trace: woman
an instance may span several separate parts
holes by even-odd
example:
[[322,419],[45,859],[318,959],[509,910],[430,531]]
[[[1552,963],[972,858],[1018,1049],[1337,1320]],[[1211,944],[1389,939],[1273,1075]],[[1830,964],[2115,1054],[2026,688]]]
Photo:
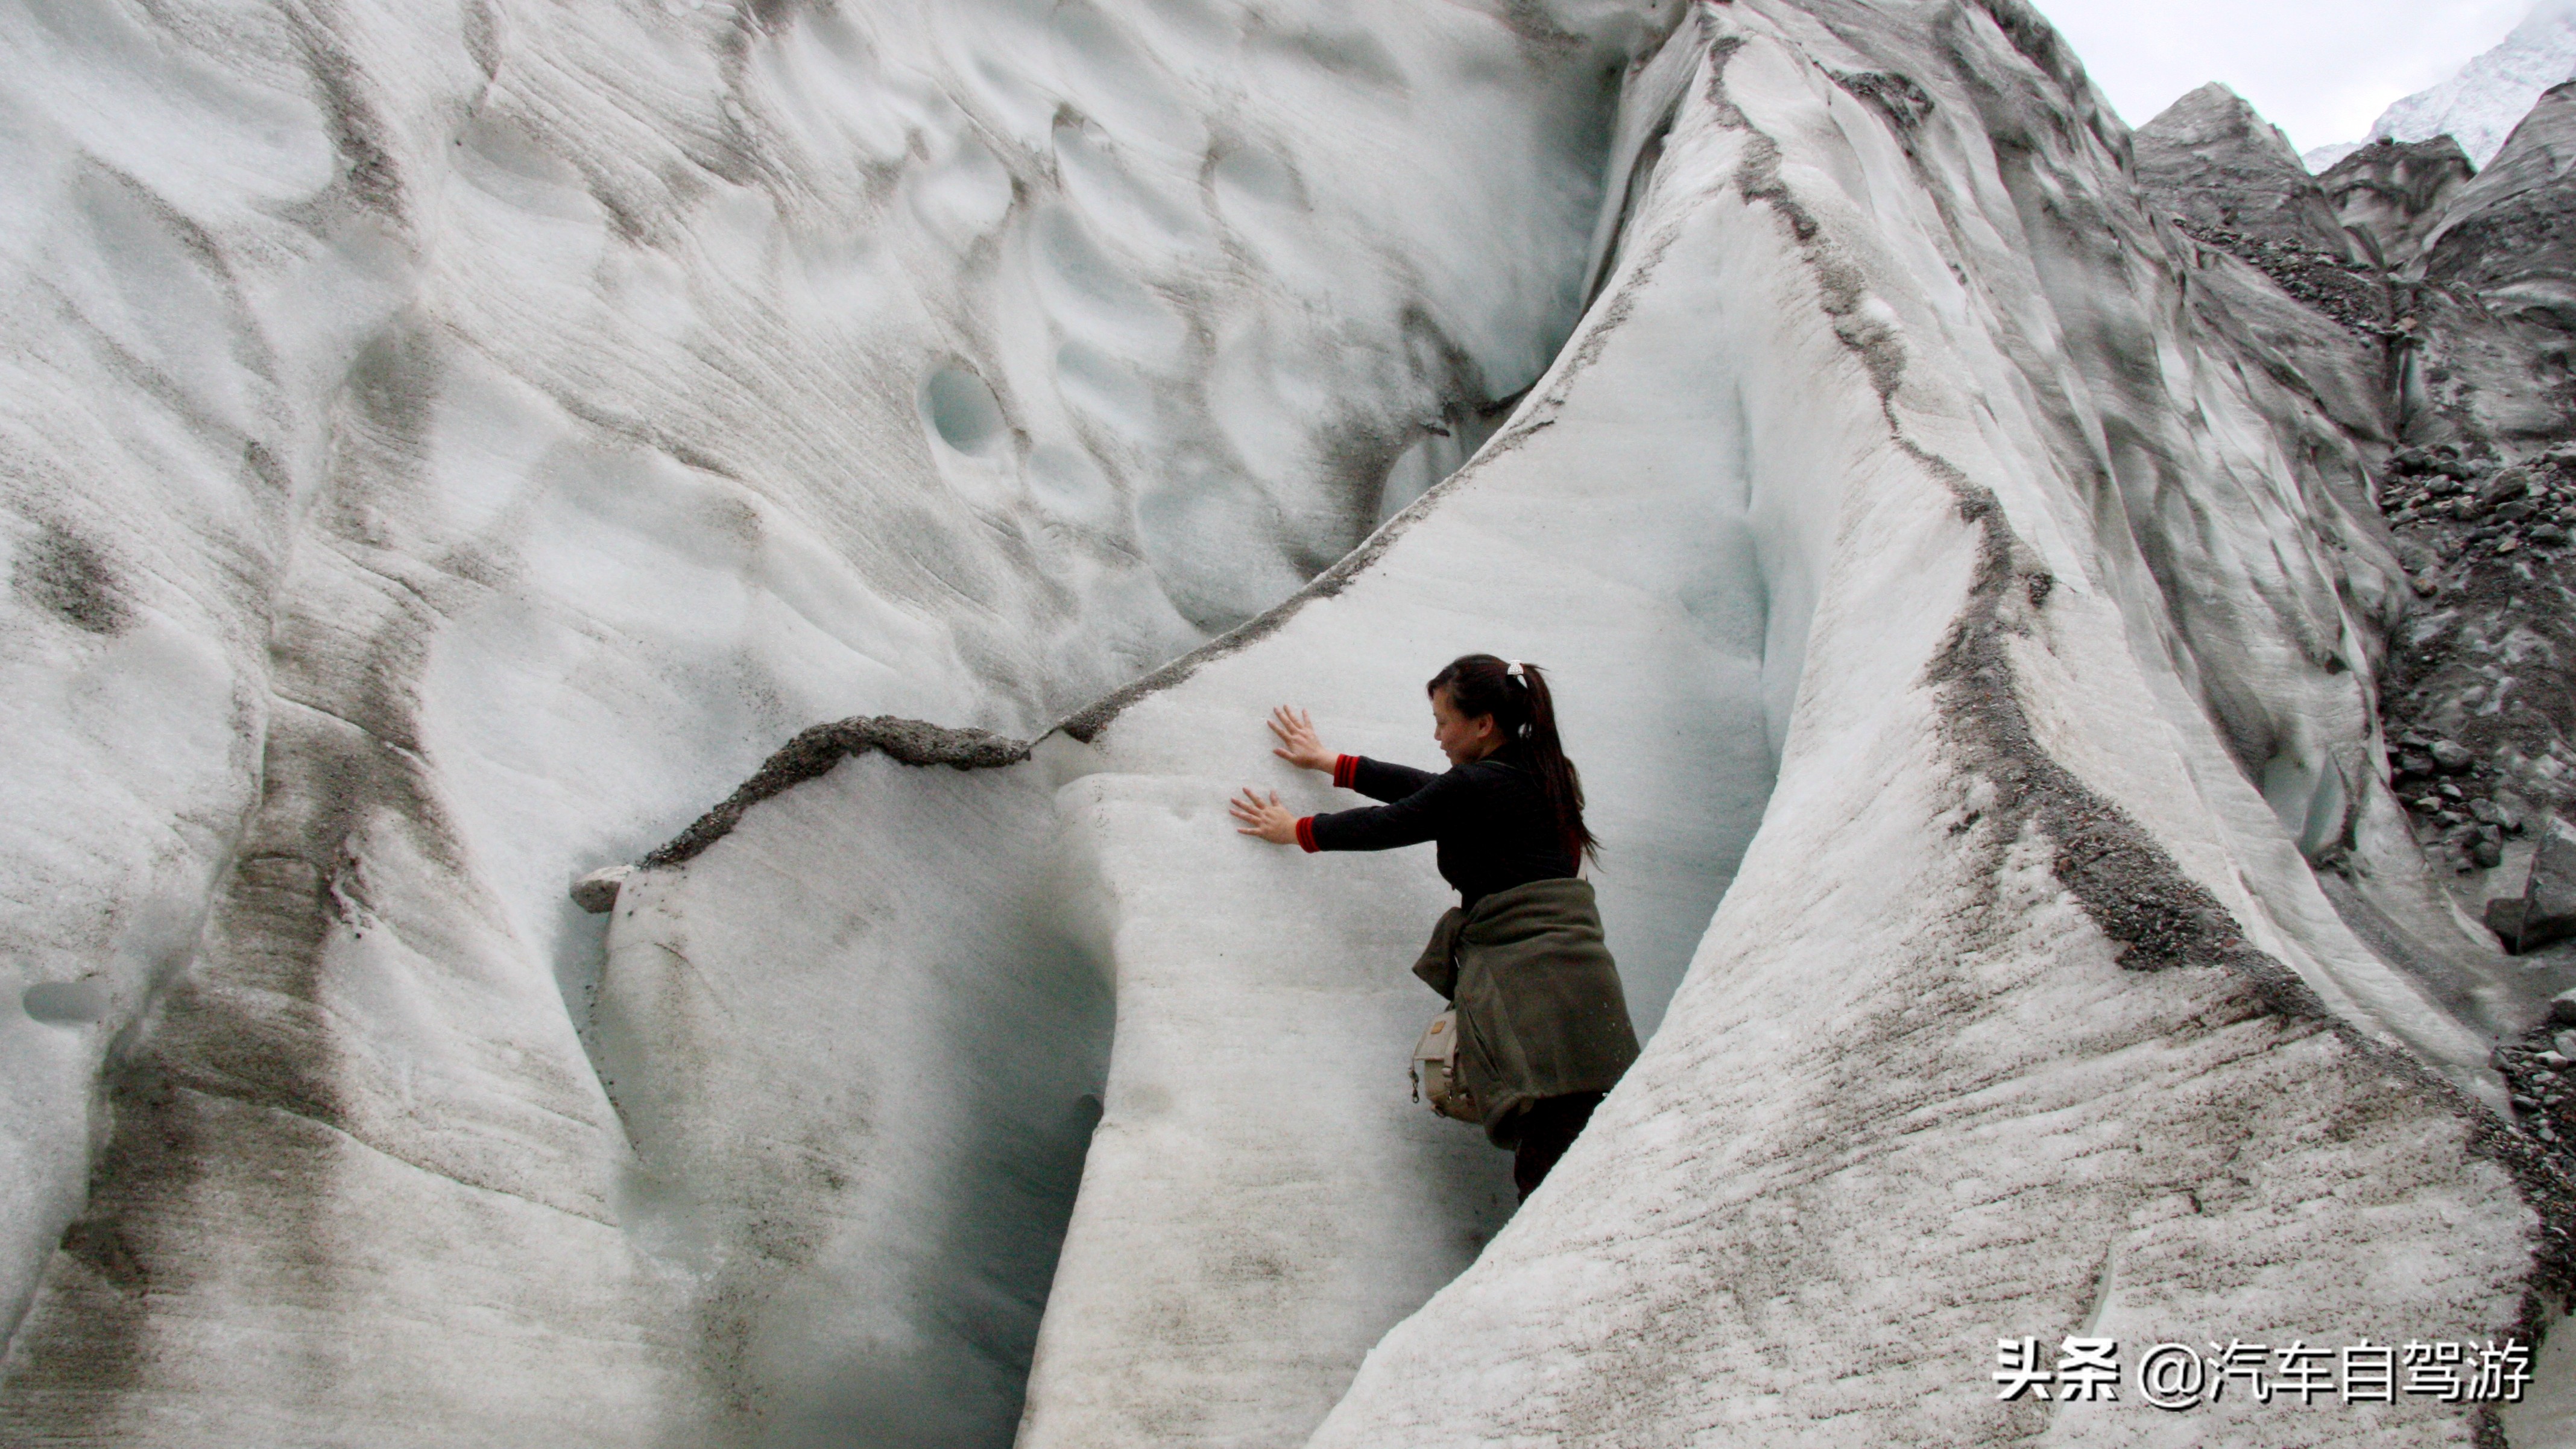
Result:
[[1560,746],[1547,684],[1537,667],[1476,653],[1454,660],[1427,685],[1437,741],[1453,767],[1441,775],[1324,750],[1304,713],[1278,707],[1269,722],[1283,760],[1332,775],[1335,783],[1389,804],[1299,818],[1248,787],[1229,805],[1242,833],[1308,850],[1377,850],[1435,840],[1439,872],[1461,895],[1461,905],[1444,914],[1415,972],[1457,1007],[1460,1075],[1482,1109],[1488,1140],[1515,1151],[1514,1180],[1524,1201],[1553,1166],[1639,1051],[1614,963],[1606,950],[1591,885],[1577,877],[1578,864],[1598,848],[1583,822],[1579,776]]

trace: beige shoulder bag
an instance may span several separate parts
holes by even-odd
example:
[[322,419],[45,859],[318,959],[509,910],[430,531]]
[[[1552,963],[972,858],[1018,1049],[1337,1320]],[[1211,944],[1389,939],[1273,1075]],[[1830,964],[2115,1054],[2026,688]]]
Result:
[[1436,1114],[1464,1121],[1482,1123],[1482,1113],[1458,1071],[1459,1033],[1455,1009],[1443,1012],[1431,1021],[1414,1048],[1411,1073],[1416,1101],[1427,1099]]

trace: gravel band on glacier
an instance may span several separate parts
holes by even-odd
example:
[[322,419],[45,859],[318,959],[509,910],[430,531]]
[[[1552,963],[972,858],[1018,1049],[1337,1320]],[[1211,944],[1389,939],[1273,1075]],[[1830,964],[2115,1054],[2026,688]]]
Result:
[[[2576,1431],[2566,1169],[2505,1119],[2486,1039],[2511,1008],[2356,938],[2311,863],[2345,859],[2420,939],[2372,706],[2410,590],[2369,481],[2394,443],[2376,334],[2303,298],[2245,213],[2172,226],[2143,204],[2129,134],[2021,0],[1691,0],[1691,4],[707,6],[95,10],[6,21],[29,65],[0,83],[43,203],[9,211],[11,377],[10,705],[22,744],[1,868],[30,1011],[0,1034],[13,1282],[0,1430],[39,1444],[1148,1444],[2555,1443]],[[1264,752],[1267,707],[1304,704],[1335,748],[1427,759],[1421,679],[1469,648],[1549,665],[1606,848],[1596,886],[1648,1050],[1541,1191],[1514,1214],[1503,1157],[1405,1098],[1404,1053],[1436,1003],[1404,973],[1445,894],[1423,856],[1304,857],[1236,837],[1222,801],[1244,782],[1327,803]],[[1998,1338],[2538,1342],[2524,1405],[2002,1402]],[[2270,175],[2278,134],[2204,94],[2212,167]],[[2332,241],[2315,189],[2287,224]]]

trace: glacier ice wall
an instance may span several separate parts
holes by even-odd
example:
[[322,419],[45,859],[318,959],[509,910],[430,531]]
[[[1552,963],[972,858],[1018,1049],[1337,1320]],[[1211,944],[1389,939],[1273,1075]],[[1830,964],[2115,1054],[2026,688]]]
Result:
[[[2223,656],[2163,627],[2122,578],[2161,567],[2146,529],[2122,539],[2094,476],[2029,449],[2049,420],[2006,412],[2004,378],[2035,363],[2101,402],[2100,438],[2119,400],[2186,383],[2205,447],[2182,490],[2211,522],[2264,501],[2218,461],[2257,434],[2219,421],[2250,401],[2219,338],[2182,323],[2192,270],[2126,220],[2117,132],[2056,120],[2087,109],[2083,78],[2014,5],[1916,11],[1914,26],[1876,5],[1747,3],[1705,9],[1704,70],[1664,152],[1655,195],[1689,255],[1727,259],[1739,304],[1704,362],[1806,349],[1809,430],[1839,439],[1847,488],[1776,794],[1657,1038],[1544,1188],[1469,1270],[1375,1348],[1314,1445],[2065,1441],[2138,1443],[2563,1442],[2564,1388],[2501,1419],[2418,1405],[2333,1418],[2235,1402],[2173,1416],[1999,1401],[1986,1385],[1998,1338],[2311,1341],[2546,1333],[2566,1296],[2567,1178],[2462,1089],[2480,1046],[2347,936],[2292,853],[2298,815],[2264,818],[2244,773],[2218,768],[2224,714],[2177,706],[2189,659],[2205,681]],[[2133,304],[2165,318],[2151,348],[2087,354],[2082,330],[2030,326],[2072,315],[2099,327]],[[1700,304],[1658,273],[1598,350],[1614,357],[1661,299]],[[1923,100],[1898,119],[1847,78],[1894,72]],[[2564,1384],[2565,1345],[2550,1340],[2543,1372]]]
[[[1079,880],[1067,880],[1045,774],[1026,765],[974,771],[908,765],[870,751],[762,808],[682,868],[644,871],[620,888],[594,1022],[598,1063],[636,1154],[617,1212],[627,1234],[672,1271],[668,1292],[688,1372],[654,1414],[664,1438],[694,1443],[937,1445],[1006,1442],[1100,1098],[1112,1007]],[[707,899],[768,903],[756,920],[704,908]]]
[[[1050,781],[1064,867],[1116,1001],[1104,1102],[1035,1349],[1022,1443],[1316,1442],[1770,1442],[1830,1424],[1896,1443],[2035,1429],[1984,1389],[1994,1340],[2109,1324],[2122,1336],[2529,1333],[2556,1269],[2533,1235],[2568,1214],[2563,1178],[2488,1114],[2481,1036],[2353,937],[2311,873],[2383,813],[2369,682],[2398,575],[2362,491],[2388,425],[2369,354],[2248,266],[2152,220],[2121,168],[2126,138],[2040,23],[2014,6],[1706,5],[1627,81],[1613,150],[1603,289],[1549,374],[1478,457],[1292,601],[1065,722],[1012,771]],[[1327,794],[1265,763],[1256,720],[1283,698],[1313,707],[1335,747],[1419,757],[1419,679],[1470,646],[1553,662],[1608,843],[1604,912],[1655,1039],[1557,1179],[1498,1235],[1501,1162],[1403,1099],[1395,1067],[1431,1001],[1400,973],[1440,897],[1421,860],[1302,858],[1231,838],[1220,801],[1248,773],[1319,807]],[[752,929],[778,897],[685,867],[638,877],[667,911],[634,944]],[[818,812],[798,873],[866,848],[869,820]],[[2414,1406],[2351,1432],[2467,1433],[2458,1411]],[[2225,1433],[2300,1439],[2317,1425],[2225,1411]]]
[[384,1443],[420,1434],[647,1436],[659,1382],[693,1383],[667,1273],[625,1205],[634,1150],[579,1031],[601,947],[562,886],[587,867],[642,853],[811,719],[885,711],[1024,732],[1276,600],[1455,464],[1546,363],[1577,311],[1618,69],[1653,7],[984,4],[150,5],[97,2],[9,10],[5,222],[9,572],[0,657],[16,746],[1,853],[10,1008],[0,1029],[0,1318],[18,1326],[0,1417],[56,1432],[268,1435],[325,1414]]
[[[175,105],[237,122],[140,194],[214,197],[169,254],[78,233],[20,266],[56,287],[150,287],[212,253],[257,283],[234,328],[202,365],[284,420],[265,433],[140,429],[185,383],[136,366],[112,296],[20,314],[30,386],[95,378],[79,426],[101,487],[28,489],[12,581],[37,759],[12,788],[124,791],[83,858],[31,839],[14,880],[59,991],[8,1039],[24,1168],[21,1252],[44,1276],[10,1346],[0,1424],[78,1443],[271,1443],[329,1430],[378,1442],[986,1442],[1105,1443],[1758,1442],[1825,1434],[1911,1442],[2048,1432],[1986,1389],[1996,1336],[2531,1334],[2564,1281],[2565,1182],[2480,1108],[2482,1042],[2351,936],[2310,871],[2383,816],[2370,683],[2400,577],[2363,491],[2387,423],[2353,340],[2138,205],[2121,130],[2043,23],[2014,0],[1277,11],[1199,5],[727,10],[664,8],[276,18],[185,8],[13,24],[54,63],[7,82],[68,187]],[[1305,859],[1234,837],[1221,800],[1247,778],[1298,790],[1262,751],[1266,706],[1306,703],[1338,747],[1427,760],[1419,680],[1470,646],[1555,665],[1609,855],[1599,886],[1651,1047],[1544,1193],[1510,1216],[1500,1157],[1404,1099],[1401,1056],[1433,1002],[1401,974],[1442,896],[1423,859]],[[1250,620],[971,771],[868,752],[823,759],[626,880],[600,961],[560,891],[575,867],[641,853],[811,717],[894,712],[1015,733],[1248,613]],[[2420,1402],[2333,1431],[2457,1439],[2474,1426]],[[176,504],[128,447],[200,461]],[[2288,1414],[2219,1426],[2248,1443],[2318,1430]],[[97,1132],[99,1170],[75,1215],[80,1137]]]

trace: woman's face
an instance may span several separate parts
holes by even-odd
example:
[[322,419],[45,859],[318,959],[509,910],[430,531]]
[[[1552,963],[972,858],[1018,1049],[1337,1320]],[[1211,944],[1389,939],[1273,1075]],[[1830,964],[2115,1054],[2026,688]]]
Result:
[[1448,689],[1432,690],[1431,702],[1435,723],[1435,739],[1453,766],[1481,759],[1499,747],[1502,739],[1491,714],[1470,718],[1462,716],[1452,707]]

